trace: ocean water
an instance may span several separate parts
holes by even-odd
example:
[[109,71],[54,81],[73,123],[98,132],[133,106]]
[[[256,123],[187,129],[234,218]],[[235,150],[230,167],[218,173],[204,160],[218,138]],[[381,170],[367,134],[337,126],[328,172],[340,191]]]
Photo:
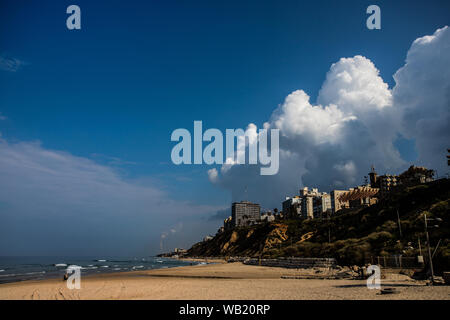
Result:
[[56,278],[63,278],[68,266],[73,265],[81,266],[81,276],[103,273],[133,271],[166,268],[184,266],[199,263],[195,262],[183,261],[173,259],[154,257],[144,257],[122,258],[116,257],[15,257],[0,257],[0,283],[14,282],[28,280],[36,280]]

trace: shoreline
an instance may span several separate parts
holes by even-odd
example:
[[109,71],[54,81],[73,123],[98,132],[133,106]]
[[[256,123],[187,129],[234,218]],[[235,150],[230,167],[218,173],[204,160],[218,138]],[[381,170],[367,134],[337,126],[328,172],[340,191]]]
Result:
[[[128,270],[120,271],[106,271],[99,273],[90,273],[82,277],[85,279],[91,279],[99,277],[103,277],[108,276],[115,277],[123,275],[132,275],[145,273],[158,270],[164,270],[178,268],[192,267],[198,265],[185,265],[183,266],[179,266],[169,267],[165,266],[161,268],[150,269],[144,270],[138,270],[132,271]],[[38,283],[42,282],[49,281],[63,282],[62,277],[63,276],[57,275],[46,278],[40,279],[11,280],[13,281],[0,282],[0,290],[2,285],[21,283],[35,282]],[[225,259],[217,258],[212,259],[196,258],[177,258],[165,257],[165,259],[170,259],[176,261],[193,262],[195,263],[204,262],[208,264],[217,264],[226,263]]]
[[[147,269],[124,267],[116,269],[112,267],[120,267],[118,266],[109,266],[106,268],[94,267],[99,271],[92,271],[92,267],[82,267],[82,271],[83,277],[88,277],[113,274],[119,274],[129,272],[144,271],[191,266],[194,264],[199,263],[204,261],[204,259],[180,259],[168,257],[163,257],[158,259],[165,259],[166,261],[181,262],[177,265],[163,265],[155,264],[157,267]],[[64,275],[64,269],[56,270],[57,269],[49,271],[45,270],[34,271],[30,273],[18,273],[14,272],[10,274],[0,274],[0,285],[4,284],[13,283],[32,281],[58,280],[62,280]],[[208,261],[208,263],[221,263],[220,259],[214,259],[214,261]],[[104,260],[105,263],[110,263],[115,261]],[[32,274],[41,275],[39,276],[32,276]],[[91,261],[97,261],[96,259]]]
[[32,280],[4,284],[0,284],[0,300],[17,299],[47,300],[78,299],[88,300],[105,299],[114,299],[187,300],[271,300],[275,299],[286,300],[377,300],[381,299],[432,300],[450,299],[450,286],[426,286],[424,281],[408,280],[405,276],[391,275],[382,280],[382,287],[395,287],[399,293],[382,295],[379,290],[368,290],[365,280],[337,279],[332,280],[324,279],[304,279],[294,278],[309,273],[314,270],[300,270],[246,265],[238,263],[214,263],[206,265],[197,265],[139,271],[131,271],[89,275],[81,278],[81,290],[69,290],[66,286],[66,282],[58,279]]
[[188,258],[190,257],[182,258],[175,258],[167,257],[170,259],[178,260],[183,261],[190,262],[197,262],[216,263],[227,263],[225,259],[226,258],[213,257],[215,258]]

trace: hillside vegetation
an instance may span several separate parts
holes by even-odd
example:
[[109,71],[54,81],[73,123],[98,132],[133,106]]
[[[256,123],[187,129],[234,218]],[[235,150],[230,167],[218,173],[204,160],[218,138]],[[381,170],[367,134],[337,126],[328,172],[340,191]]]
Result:
[[[249,227],[241,227],[218,234],[211,240],[195,244],[187,253],[191,256],[242,256],[270,258],[283,257],[335,257],[340,265],[363,265],[366,258],[373,256],[386,256],[396,254],[414,257],[419,254],[418,238],[421,238],[422,254],[426,257],[426,239],[424,229],[424,215],[430,218],[441,218],[443,222],[438,222],[440,228],[429,228],[430,241],[433,248],[441,238],[440,245],[433,259],[437,271],[450,270],[450,182],[447,178],[430,183],[415,186],[392,194],[386,199],[373,206],[338,213],[330,219],[292,220],[282,220]],[[401,220],[402,237],[398,226],[397,209]]]

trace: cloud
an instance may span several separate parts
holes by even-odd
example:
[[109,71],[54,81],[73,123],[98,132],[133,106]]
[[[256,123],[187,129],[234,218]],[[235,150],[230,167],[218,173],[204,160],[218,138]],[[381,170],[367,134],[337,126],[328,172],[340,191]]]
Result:
[[180,222],[176,225],[172,227],[171,227],[169,231],[165,231],[161,233],[160,240],[160,251],[170,251],[171,249],[164,246],[164,242],[167,242],[168,237],[173,234],[178,233],[183,229],[183,224],[184,223]]
[[218,172],[216,168],[211,168],[213,169],[208,170],[208,177],[210,181],[210,182],[214,183],[217,182],[218,176]]
[[[219,207],[195,204],[176,199],[144,180],[127,180],[115,167],[99,164],[91,159],[75,156],[70,153],[46,149],[39,142],[26,142],[12,143],[0,138],[0,255],[102,255],[150,254],[158,252],[161,230],[169,230],[173,237],[165,246],[187,246],[202,236],[192,231],[217,225],[204,222],[204,217],[217,211]],[[183,225],[187,227],[185,232],[180,232]],[[171,229],[176,231],[176,238]]]
[[334,105],[338,106],[339,110],[346,114],[351,114],[360,117],[392,106],[392,95],[388,88],[388,86],[379,75],[379,72],[373,63],[368,59],[358,55],[352,58],[341,58],[338,62],[333,64],[319,93],[318,103],[322,105]]
[[215,214],[209,216],[208,218],[210,221],[214,221],[219,220],[221,221],[227,218],[231,215],[231,207],[229,207],[227,208],[218,210]]
[[97,161],[104,163],[110,166],[118,166],[133,165],[137,165],[137,163],[136,162],[124,160],[118,157],[109,156],[101,154],[95,153],[91,154],[91,156]]
[[414,41],[407,55],[405,65],[396,72],[394,76],[397,85],[393,88],[394,103],[401,114],[400,131],[406,138],[415,139],[419,162],[431,168],[438,169],[438,174],[443,174],[447,170],[446,155],[446,148],[450,147],[450,53],[450,30],[447,26],[438,30],[432,35],[419,38]]
[[275,109],[265,127],[280,129],[280,172],[274,176],[260,176],[258,166],[228,164],[221,167],[220,174],[215,168],[208,171],[210,181],[232,192],[233,201],[242,200],[244,190],[248,187],[249,199],[258,202],[267,207],[279,207],[284,195],[298,194],[298,188],[302,186],[318,187],[323,190],[349,187],[362,182],[372,163],[380,173],[389,172],[394,173],[404,169],[408,165],[393,144],[400,135],[415,139],[419,157],[416,163],[440,170],[446,170],[445,153],[449,138],[450,58],[449,52],[450,32],[446,26],[433,35],[417,39],[408,52],[406,63],[394,76],[396,84],[392,91],[381,77],[378,68],[367,58],[359,55],[349,58],[343,58],[332,65],[319,92],[316,103],[312,103],[308,94],[302,90],[297,90],[288,95],[280,106]]
[[23,61],[16,58],[10,57],[4,55],[0,55],[0,70],[8,71],[11,72],[15,72],[21,69],[23,66],[27,65],[27,63]]

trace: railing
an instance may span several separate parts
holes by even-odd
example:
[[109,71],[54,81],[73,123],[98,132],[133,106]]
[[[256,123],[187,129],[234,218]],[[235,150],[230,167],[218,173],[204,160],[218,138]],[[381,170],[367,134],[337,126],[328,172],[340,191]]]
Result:
[[244,264],[253,265],[269,266],[273,267],[296,268],[311,268],[315,267],[328,268],[332,268],[336,266],[336,260],[333,258],[288,258],[268,259],[248,258],[243,261]]
[[385,268],[418,268],[423,267],[423,263],[419,262],[417,257],[404,257],[401,255],[395,255],[391,256],[373,256],[365,260],[366,264],[372,264],[379,265]]

